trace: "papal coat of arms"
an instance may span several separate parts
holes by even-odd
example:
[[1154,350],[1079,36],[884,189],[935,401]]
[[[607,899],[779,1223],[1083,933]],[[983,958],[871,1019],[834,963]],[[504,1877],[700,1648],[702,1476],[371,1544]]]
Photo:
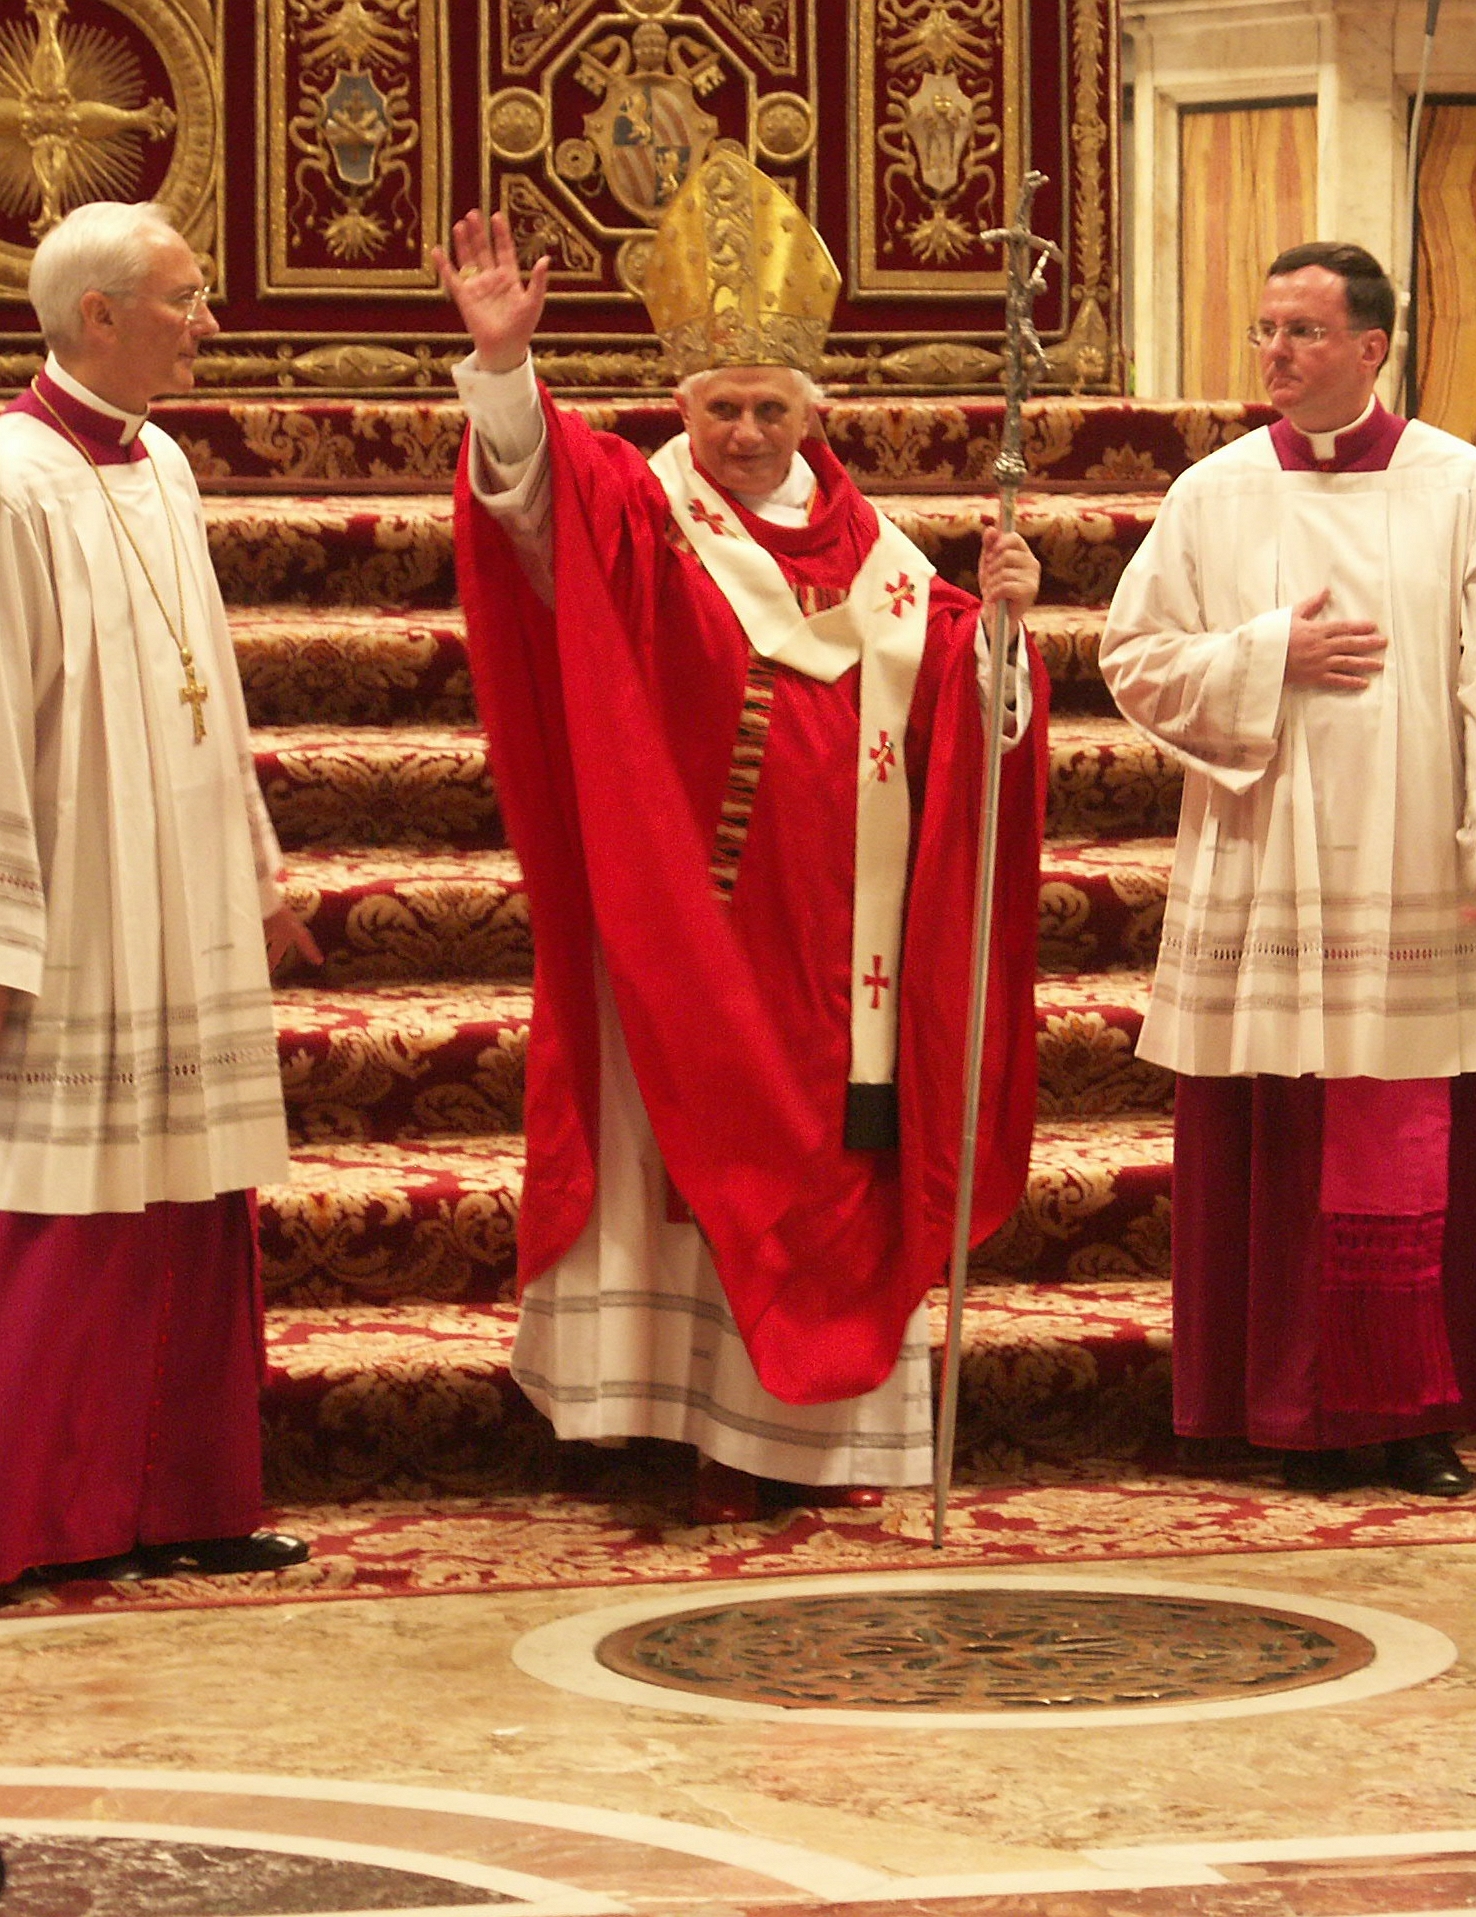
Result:
[[621,204],[644,223],[655,226],[688,175],[701,162],[719,130],[719,122],[699,105],[698,95],[710,92],[722,79],[721,63],[713,50],[686,36],[673,37],[660,24],[646,21],[628,40],[614,34],[585,49],[577,76],[585,87],[604,96],[598,109],[584,118],[585,135],[599,153],[607,186]]

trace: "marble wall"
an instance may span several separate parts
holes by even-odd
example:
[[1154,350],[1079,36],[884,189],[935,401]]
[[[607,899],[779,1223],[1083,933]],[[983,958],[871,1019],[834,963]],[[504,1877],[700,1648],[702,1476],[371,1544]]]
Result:
[[[1182,118],[1187,111],[1297,101],[1316,106],[1315,229],[1301,237],[1355,239],[1387,262],[1401,286],[1408,281],[1408,227],[1405,209],[1406,131],[1425,40],[1426,0],[1315,0],[1293,7],[1280,0],[1128,0],[1124,8],[1125,69],[1131,77],[1132,196],[1127,209],[1126,253],[1133,286],[1133,348],[1137,393],[1155,397],[1180,397],[1184,372],[1181,348],[1187,322],[1183,249],[1184,215],[1203,195],[1183,163]],[[1442,0],[1427,83],[1434,94],[1476,97],[1476,0]]]

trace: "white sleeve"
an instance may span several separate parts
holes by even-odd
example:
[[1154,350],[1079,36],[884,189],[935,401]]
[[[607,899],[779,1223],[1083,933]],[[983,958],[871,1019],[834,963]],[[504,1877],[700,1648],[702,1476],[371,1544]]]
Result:
[[1277,753],[1292,608],[1271,609],[1230,630],[1209,630],[1200,599],[1197,558],[1201,533],[1197,503],[1176,497],[1171,488],[1153,528],[1123,573],[1109,612],[1098,655],[1103,678],[1124,716],[1186,763],[1233,792],[1246,791],[1259,780]]
[[0,985],[34,995],[41,987],[47,939],[47,913],[34,816],[36,753],[35,661],[47,653],[60,660],[59,620],[49,574],[29,523],[19,514],[0,507]]
[[270,917],[286,902],[279,881],[283,874],[283,858],[260,787],[253,758],[248,754],[242,765],[242,781],[254,859],[261,913],[264,920]]
[[530,356],[510,373],[498,374],[480,370],[471,354],[453,370],[458,392],[474,435],[469,468],[472,491],[482,507],[497,519],[511,540],[530,583],[547,604],[552,602],[553,552],[552,498],[546,426]]
[[[1022,628],[1017,622],[1008,642],[1011,658],[1007,658],[1004,677],[1004,698],[1005,714],[1001,736],[1004,750],[1009,751],[1019,744],[1028,731],[1033,711],[1033,698],[1029,653]],[[982,699],[987,703],[991,672],[990,640],[982,608],[976,626],[975,644],[978,678]]]

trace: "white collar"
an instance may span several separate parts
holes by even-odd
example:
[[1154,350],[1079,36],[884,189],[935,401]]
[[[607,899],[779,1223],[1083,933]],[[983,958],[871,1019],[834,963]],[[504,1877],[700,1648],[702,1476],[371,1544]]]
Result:
[[131,443],[145,422],[148,415],[133,414],[104,400],[80,382],[61,365],[54,353],[48,353],[45,368],[46,376],[73,399],[106,416],[124,422],[120,443],[125,446]]
[[767,522],[785,526],[802,526],[808,523],[810,503],[817,484],[816,476],[800,453],[796,452],[792,457],[790,469],[779,486],[767,494],[757,495],[738,493],[734,495],[746,509]]
[[1314,458],[1320,462],[1330,461],[1336,457],[1337,442],[1339,438],[1355,430],[1367,421],[1374,411],[1375,397],[1371,394],[1368,402],[1358,417],[1344,426],[1331,432],[1302,434],[1310,443]]

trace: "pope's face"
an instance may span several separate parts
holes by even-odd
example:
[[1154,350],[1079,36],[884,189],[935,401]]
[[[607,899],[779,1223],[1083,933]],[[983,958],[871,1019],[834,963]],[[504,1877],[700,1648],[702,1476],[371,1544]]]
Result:
[[152,249],[149,269],[136,289],[109,297],[114,330],[113,370],[116,391],[126,391],[126,397],[113,401],[131,411],[143,412],[154,397],[188,392],[194,384],[194,364],[201,342],[220,328],[201,298],[205,284],[189,244],[178,235],[157,243]]
[[695,461],[718,485],[731,492],[756,496],[771,494],[787,478],[794,455],[806,433],[812,410],[788,368],[757,366],[722,369],[703,379],[690,393],[677,395],[678,409],[688,432]]
[[[1297,428],[1306,433],[1337,431],[1357,418],[1369,401],[1389,341],[1382,328],[1354,329],[1350,323],[1343,277],[1321,266],[1309,266],[1265,281],[1256,324],[1264,337],[1256,350],[1263,384],[1273,405]],[[1322,337],[1305,337],[1308,328]]]

